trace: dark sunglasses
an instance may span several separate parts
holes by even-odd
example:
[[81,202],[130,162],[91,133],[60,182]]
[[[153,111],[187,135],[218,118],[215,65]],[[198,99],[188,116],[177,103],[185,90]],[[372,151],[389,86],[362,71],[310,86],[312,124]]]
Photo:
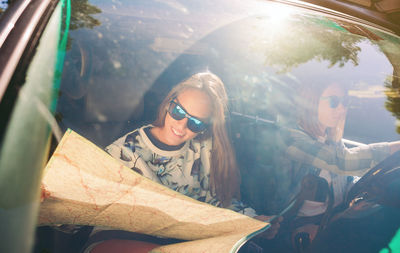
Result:
[[326,100],[328,100],[330,107],[331,108],[333,109],[338,107],[340,103],[345,107],[347,107],[348,106],[350,101],[348,96],[338,97],[340,96],[327,96],[325,97],[321,97],[321,99]]
[[208,124],[201,120],[197,118],[192,116],[188,113],[185,110],[180,104],[172,100],[169,105],[168,112],[174,120],[181,120],[185,118],[188,118],[187,125],[188,129],[195,133],[198,133],[204,131],[208,126]]

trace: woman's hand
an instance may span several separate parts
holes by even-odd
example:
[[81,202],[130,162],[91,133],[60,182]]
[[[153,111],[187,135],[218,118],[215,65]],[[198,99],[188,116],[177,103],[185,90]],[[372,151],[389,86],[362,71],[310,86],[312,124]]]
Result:
[[341,141],[341,140],[343,137],[344,128],[345,124],[345,118],[346,114],[343,115],[343,116],[338,122],[337,126],[332,128],[330,133],[328,134],[328,138],[336,143]]
[[259,236],[265,239],[267,239],[269,240],[274,238],[278,232],[280,227],[280,223],[283,221],[283,217],[282,216],[276,217],[277,218],[273,219],[275,216],[270,216],[258,215],[260,216],[255,216],[254,218],[261,221],[270,222],[271,226],[271,227],[261,234]]

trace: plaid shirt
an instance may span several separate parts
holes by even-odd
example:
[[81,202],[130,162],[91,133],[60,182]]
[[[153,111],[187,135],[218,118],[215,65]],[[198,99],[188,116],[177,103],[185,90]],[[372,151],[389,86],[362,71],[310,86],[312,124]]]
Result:
[[280,199],[282,204],[281,209],[285,205],[299,192],[302,179],[305,175],[310,173],[321,176],[321,174],[329,175],[327,178],[329,183],[335,183],[332,186],[335,196],[335,204],[342,199],[348,188],[349,179],[346,175],[361,176],[367,171],[389,155],[390,151],[388,143],[379,143],[351,148],[347,148],[342,141],[335,143],[329,143],[322,138],[318,140],[312,137],[300,129],[284,129],[280,131],[277,140],[277,144],[279,150],[275,160],[277,179],[279,183],[277,191],[277,199]]
[[337,143],[329,143],[324,140],[316,140],[301,130],[295,129],[290,129],[283,134],[282,137],[285,152],[291,159],[311,166],[319,169],[323,169],[341,175],[349,175],[362,176],[366,171],[374,166],[385,158],[391,153],[387,142],[381,143],[371,144],[363,146],[351,148],[347,148],[342,141]]

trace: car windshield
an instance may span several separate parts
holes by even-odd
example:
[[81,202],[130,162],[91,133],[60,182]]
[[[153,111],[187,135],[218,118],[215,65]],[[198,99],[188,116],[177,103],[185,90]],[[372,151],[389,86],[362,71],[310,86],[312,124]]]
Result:
[[[390,154],[387,142],[399,141],[400,127],[400,38],[385,30],[344,17],[267,1],[212,0],[194,1],[168,0],[162,1],[154,0],[138,1],[80,0],[72,1],[70,17],[63,16],[65,22],[70,22],[60,85],[53,88],[57,93],[53,131],[63,133],[70,128],[104,149],[123,135],[141,126],[153,123],[156,119],[159,106],[172,87],[197,72],[209,71],[219,76],[225,85],[228,97],[227,125],[240,171],[242,200],[261,214],[271,215],[278,214],[300,190],[300,184],[293,185],[293,177],[302,178],[306,173],[300,170],[294,175],[293,161],[285,161],[288,155],[307,158],[297,169],[306,167],[316,173],[326,170],[341,176],[354,176],[348,182],[358,178]],[[376,155],[364,154],[356,158],[336,157],[344,166],[332,165],[326,143],[342,150],[367,150],[367,144],[375,143],[373,149],[381,150]],[[6,9],[7,3],[0,3],[0,10]]]
[[[229,99],[229,123],[231,131],[230,138],[233,143],[242,174],[243,198],[247,197],[260,212],[275,213],[283,208],[284,203],[267,205],[262,196],[269,196],[276,185],[288,183],[279,181],[274,171],[280,166],[276,151],[282,148],[280,136],[283,130],[305,128],[299,121],[313,121],[312,107],[307,111],[298,110],[307,98],[304,91],[308,89],[313,93],[322,93],[322,89],[335,82],[343,90],[339,97],[345,96],[347,113],[342,138],[350,146],[399,140],[398,74],[400,65],[400,38],[375,28],[338,17],[262,1],[208,1],[194,2],[172,1],[74,1],[72,7],[71,27],[56,116],[62,130],[70,128],[82,134],[103,148],[131,130],[154,121],[159,105],[172,86],[196,72],[208,70],[220,76],[226,86]],[[344,103],[330,98],[331,109]],[[260,176],[271,183],[264,186],[265,182],[258,180]],[[258,196],[254,199],[253,189],[256,185]]]

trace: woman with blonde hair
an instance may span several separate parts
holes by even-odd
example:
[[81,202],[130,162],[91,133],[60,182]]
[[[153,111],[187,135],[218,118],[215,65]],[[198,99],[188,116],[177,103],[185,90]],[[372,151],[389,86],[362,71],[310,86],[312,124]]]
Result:
[[[262,220],[268,220],[266,216],[257,216],[254,210],[245,206],[239,201],[240,195],[240,177],[234,153],[226,129],[225,114],[227,107],[227,97],[223,82],[216,75],[209,72],[195,74],[175,86],[168,94],[160,105],[157,119],[150,125],[146,125],[126,134],[107,147],[105,150],[128,167],[148,178],[192,198],[220,207],[225,207],[252,217]],[[126,252],[139,252],[138,246],[144,252],[157,246],[157,244],[136,241],[134,234],[124,231],[113,231],[95,228],[84,252],[90,252],[95,253],[111,251]],[[279,228],[279,223],[275,223],[265,234],[265,238],[272,238]]]
[[[193,141],[203,142],[207,140],[212,140],[212,145],[209,156],[210,164],[210,193],[214,194],[224,207],[229,205],[233,197],[240,197],[239,192],[240,178],[234,154],[227,132],[225,124],[225,112],[227,108],[227,97],[224,85],[218,76],[208,72],[196,74],[174,87],[164,99],[159,108],[158,116],[154,123],[153,134],[161,140],[164,133],[168,131],[167,126],[164,124],[169,122],[169,117],[174,118],[174,114],[168,113],[172,106],[177,106],[175,102],[179,101],[178,97],[182,94],[186,97],[186,95],[194,95],[192,99],[193,103],[203,104],[210,112],[205,120],[204,125],[200,132],[189,129],[187,130],[197,135],[191,135],[194,139]],[[189,128],[193,121],[189,118],[187,123]],[[199,97],[194,94],[198,93]]]

